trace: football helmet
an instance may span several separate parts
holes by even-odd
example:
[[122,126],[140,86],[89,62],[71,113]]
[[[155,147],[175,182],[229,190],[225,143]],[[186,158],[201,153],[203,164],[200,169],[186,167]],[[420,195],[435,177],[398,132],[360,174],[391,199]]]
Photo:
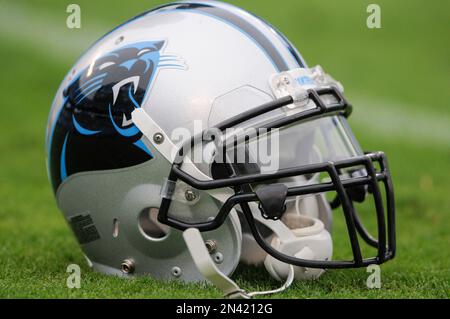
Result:
[[[386,157],[382,152],[363,153],[346,121],[352,109],[343,94],[343,86],[318,66],[309,68],[295,47],[271,25],[252,14],[228,4],[214,1],[182,1],[161,6],[131,19],[108,33],[87,50],[69,72],[58,89],[50,113],[47,129],[48,172],[58,206],[72,229],[90,265],[97,271],[126,277],[144,274],[155,278],[194,281],[209,279],[231,297],[248,297],[254,294],[243,291],[229,278],[239,263],[263,265],[274,279],[287,281],[278,291],[284,289],[295,279],[318,278],[326,268],[351,268],[383,263],[395,256],[395,213],[393,189]],[[342,229],[347,230],[351,257],[343,260],[333,258],[332,223],[334,209],[343,211]],[[364,225],[355,205],[373,197],[374,209],[364,214],[371,217],[376,236],[372,236]],[[374,249],[373,256],[367,257],[360,246],[365,242]]]

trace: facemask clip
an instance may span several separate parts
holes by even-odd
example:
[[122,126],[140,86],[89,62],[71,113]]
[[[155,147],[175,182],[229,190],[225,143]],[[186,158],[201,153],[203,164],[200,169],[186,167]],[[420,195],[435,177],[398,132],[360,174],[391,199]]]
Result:
[[287,194],[288,189],[286,185],[282,184],[273,184],[258,188],[255,192],[259,200],[259,208],[264,218],[267,219],[277,220],[281,218],[283,214],[286,210],[285,202]]

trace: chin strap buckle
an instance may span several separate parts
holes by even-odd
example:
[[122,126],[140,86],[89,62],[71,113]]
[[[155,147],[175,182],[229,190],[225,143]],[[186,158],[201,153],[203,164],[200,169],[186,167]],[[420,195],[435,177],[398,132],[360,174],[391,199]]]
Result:
[[231,279],[219,270],[211,258],[209,253],[204,243],[204,241],[199,230],[195,228],[189,228],[183,232],[183,237],[186,243],[190,253],[198,269],[202,275],[216,286],[223,293],[225,298],[242,299],[249,299],[257,295],[264,295],[278,293],[283,291],[289,287],[292,283],[294,278],[294,269],[291,264],[289,272],[286,282],[280,288],[268,291],[254,292],[247,293],[246,291],[242,289]]

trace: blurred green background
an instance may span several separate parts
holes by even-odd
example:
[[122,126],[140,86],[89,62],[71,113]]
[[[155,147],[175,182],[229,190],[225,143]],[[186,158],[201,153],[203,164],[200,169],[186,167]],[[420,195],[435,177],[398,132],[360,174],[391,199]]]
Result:
[[[365,285],[367,274],[364,269],[327,272],[318,282],[295,283],[292,289],[274,297],[281,298],[448,298],[450,293],[450,59],[449,33],[450,29],[450,2],[446,0],[427,1],[423,0],[376,0],[382,10],[382,29],[367,29],[367,5],[374,1],[288,0],[229,1],[266,19],[286,35],[297,47],[310,66],[320,64],[345,86],[347,97],[355,107],[350,122],[364,149],[385,151],[390,161],[396,194],[398,225],[398,254],[395,260],[382,266],[382,289],[369,290]],[[92,298],[125,297],[164,298],[220,297],[220,293],[213,287],[197,284],[163,283],[145,277],[129,281],[94,273],[88,269],[77,243],[56,207],[46,175],[44,144],[47,115],[55,92],[69,68],[86,48],[99,37],[120,23],[164,1],[136,1],[76,0],[82,11],[82,28],[69,30],[66,25],[68,1],[40,0],[0,1],[0,90],[1,94],[0,139],[0,281],[0,297],[50,298],[71,297]],[[258,269],[238,269],[235,277],[241,285],[250,289],[266,289],[278,285]],[[66,266],[72,263],[82,264],[82,288],[69,290],[66,286]]]

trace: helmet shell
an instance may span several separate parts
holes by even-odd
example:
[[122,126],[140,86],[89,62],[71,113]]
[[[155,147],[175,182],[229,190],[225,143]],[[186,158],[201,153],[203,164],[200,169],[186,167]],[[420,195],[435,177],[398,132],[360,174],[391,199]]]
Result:
[[[161,188],[172,164],[154,148],[143,143],[142,134],[131,121],[131,112],[136,108],[143,108],[169,137],[175,129],[182,127],[191,130],[200,123],[204,128],[251,107],[273,99],[268,80],[273,73],[306,66],[294,47],[277,31],[264,21],[234,6],[213,1],[189,1],[165,5],[134,18],[111,31],[94,44],[74,65],[59,87],[52,106],[47,127],[47,139],[48,171],[58,205],[72,228],[86,255],[96,270],[121,275],[120,265],[125,260],[132,260],[135,273],[149,274],[158,278],[178,278],[191,281],[201,278],[191,259],[179,231],[172,229],[162,238],[153,238],[146,234],[140,221],[145,210],[159,207]],[[241,230],[239,220],[233,212],[223,226],[216,230],[203,235],[218,242],[217,249],[224,258],[217,266],[228,275],[236,268],[241,252]],[[211,197],[206,195],[193,205],[176,203],[174,209],[189,218],[195,215],[207,215],[217,211],[219,203]],[[174,267],[180,268],[181,272],[174,276]]]

